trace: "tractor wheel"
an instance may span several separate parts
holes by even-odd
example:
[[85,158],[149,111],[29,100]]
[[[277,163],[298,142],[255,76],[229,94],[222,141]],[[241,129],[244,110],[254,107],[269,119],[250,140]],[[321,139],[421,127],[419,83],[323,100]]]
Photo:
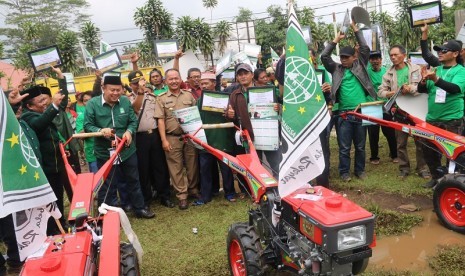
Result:
[[121,270],[120,275],[125,276],[140,276],[140,271],[137,254],[132,244],[128,243],[122,243],[120,246],[120,258]]
[[465,183],[462,182],[455,179],[446,179],[436,185],[433,196],[434,209],[439,219],[447,228],[460,233],[465,234]]
[[246,223],[237,223],[230,226],[227,239],[227,251],[229,264],[231,275],[236,276],[248,276],[263,275],[264,271],[260,264],[260,253],[262,250],[259,238],[254,229],[254,227],[250,226]]
[[352,263],[352,274],[355,275],[362,274],[360,273],[364,272],[368,265],[370,259],[366,258],[365,259],[357,261]]

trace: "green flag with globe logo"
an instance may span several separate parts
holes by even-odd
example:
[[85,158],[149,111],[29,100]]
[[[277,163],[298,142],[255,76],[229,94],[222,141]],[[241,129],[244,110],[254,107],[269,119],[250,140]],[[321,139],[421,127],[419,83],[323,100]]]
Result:
[[282,144],[283,158],[280,164],[279,179],[279,194],[283,197],[302,187],[306,186],[309,181],[321,174],[324,168],[324,160],[318,135],[327,127],[330,119],[323,94],[312,64],[309,58],[308,48],[298,21],[291,1],[289,1],[289,22],[286,39],[286,51],[282,122]]
[[18,122],[12,109],[2,89],[0,88],[0,172],[0,218],[4,217],[12,213],[49,204],[51,202],[56,201],[56,197],[48,182],[40,165],[27,139]]

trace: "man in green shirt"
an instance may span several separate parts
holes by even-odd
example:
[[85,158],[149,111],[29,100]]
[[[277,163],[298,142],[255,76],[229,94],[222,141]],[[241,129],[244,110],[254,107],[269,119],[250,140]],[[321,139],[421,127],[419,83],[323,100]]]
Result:
[[[383,75],[386,73],[386,68],[382,64],[382,59],[381,52],[377,51],[370,53],[370,63],[367,69],[370,79],[373,84],[375,91],[377,91],[382,82]],[[379,164],[380,160],[379,155],[379,138],[380,126],[377,124],[373,125],[367,126],[371,155],[370,159],[370,163],[375,165]],[[387,127],[381,127],[381,129],[388,143],[390,154],[390,158],[395,161],[397,158],[397,150],[396,145],[395,130],[391,128]],[[392,116],[388,114],[384,113],[383,115],[383,119],[388,120],[392,120]],[[383,98],[384,102],[388,99]]]
[[[126,148],[122,150],[119,157],[120,161],[118,165],[122,176],[117,175],[109,180],[107,179],[98,192],[98,205],[104,202],[110,205],[114,205],[118,204],[116,178],[123,177],[126,179],[128,196],[136,216],[142,218],[152,218],[156,215],[145,206],[140,186],[138,170],[138,163],[135,144],[132,137],[135,133],[138,125],[137,119],[130,101],[127,97],[121,96],[123,91],[123,86],[120,77],[116,76],[105,76],[103,83],[103,94],[91,99],[86,106],[84,125],[85,132],[101,132],[105,136],[95,138],[95,142],[94,149],[98,167],[101,168],[110,157],[111,142],[110,138],[114,135],[119,137],[126,138]],[[111,176],[116,169],[114,166],[109,174]]]
[[[224,162],[218,162],[215,156],[204,150],[199,152],[200,182],[200,188],[201,198],[193,203],[200,206],[211,201],[212,193],[219,191],[212,191],[213,183],[212,175],[211,171],[219,164],[221,172],[225,199],[231,202],[235,202],[234,194],[235,194],[232,171]],[[205,132],[208,144],[213,147],[228,153],[232,154],[234,147],[233,145],[235,129],[233,128],[226,128],[224,129],[206,129]],[[202,100],[198,100],[198,105],[203,125],[204,124],[210,124],[227,123],[226,119],[223,113],[202,110]],[[202,89],[202,94],[206,91],[215,91],[216,81],[216,77],[214,73],[208,72],[203,72],[201,75],[200,85]],[[229,94],[225,94],[226,100]]]
[[[433,49],[438,52],[438,58],[442,65],[438,66],[435,71],[422,68],[422,80],[418,85],[418,91],[421,93],[428,93],[428,112],[426,117],[426,121],[435,126],[457,134],[461,134],[463,127],[464,103],[465,79],[465,68],[457,63],[460,57],[461,46],[453,39],[442,45],[436,45]],[[430,143],[426,142],[423,146],[424,156],[432,175],[432,180],[427,183],[424,187],[432,187],[436,185],[441,175],[437,170],[441,165],[441,157]]]
[[[356,57],[354,48],[347,46],[340,49],[340,57],[341,63],[337,63],[331,59],[331,53],[339,42],[345,38],[345,34],[339,33],[332,42],[327,45],[321,55],[321,61],[325,67],[332,75],[331,99],[333,103],[338,103],[339,113],[349,111],[353,111],[358,105],[367,101],[367,95],[376,100],[377,97],[367,72],[366,67],[368,63],[370,50],[362,34],[353,20],[351,26],[359,44],[359,52]],[[360,120],[349,115],[346,121],[340,117],[337,119],[336,126],[339,148],[339,173],[343,181],[347,182],[351,180],[350,173],[351,158],[350,157],[351,145],[354,144],[355,150],[355,160],[354,173],[358,178],[362,179],[366,178],[365,169],[365,153],[366,129]]]

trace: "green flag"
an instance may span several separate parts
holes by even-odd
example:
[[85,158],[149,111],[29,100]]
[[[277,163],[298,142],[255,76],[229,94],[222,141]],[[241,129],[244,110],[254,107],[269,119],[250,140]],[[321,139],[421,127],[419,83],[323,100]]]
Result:
[[109,44],[101,40],[100,41],[100,54],[107,52],[113,48],[109,45],[111,44]]
[[307,185],[307,182],[320,174],[324,168],[324,161],[318,135],[326,128],[330,119],[323,94],[312,64],[309,58],[308,48],[298,21],[291,0],[289,6],[289,22],[286,39],[286,51],[282,122],[282,141],[283,159],[280,164],[279,181],[279,190],[281,198],[301,187]]
[[272,62],[276,62],[279,61],[280,57],[279,56],[274,50],[271,46],[270,48],[271,55],[272,61]]
[[0,218],[12,213],[27,209],[46,205],[51,202],[56,201],[56,197],[47,180],[33,151],[33,150],[19,124],[2,89],[0,87],[0,175]]

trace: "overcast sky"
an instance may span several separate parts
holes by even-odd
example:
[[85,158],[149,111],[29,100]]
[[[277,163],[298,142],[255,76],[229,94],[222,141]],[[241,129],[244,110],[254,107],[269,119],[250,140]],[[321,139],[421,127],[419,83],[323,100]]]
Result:
[[[91,14],[91,20],[100,28],[103,39],[110,44],[129,41],[138,42],[142,37],[142,32],[134,25],[133,16],[136,8],[143,6],[147,0],[88,0],[90,6],[86,13]],[[271,5],[279,5],[285,10],[287,0],[218,0],[218,5],[213,11],[213,22],[221,20],[233,21],[234,17],[238,15],[239,7],[244,7],[250,10],[254,13],[254,18],[262,18],[267,16],[266,8]],[[350,9],[357,5],[357,0],[296,0],[299,7],[307,6],[315,9],[315,14],[322,17],[324,21],[328,23],[332,21],[331,12],[337,12],[337,22],[342,22],[345,10]],[[164,6],[173,16],[174,20],[181,16],[202,17],[208,22],[210,22],[210,10],[206,10],[202,4],[202,0],[162,0]],[[367,0],[378,5],[382,2],[383,11],[388,11],[392,13],[396,11],[394,3],[397,0]],[[0,11],[0,27],[4,27],[4,21],[7,11]]]
[[[142,38],[142,34],[134,24],[133,19],[133,15],[137,7],[142,7],[147,0],[88,0],[91,6],[89,12],[92,16],[92,21],[101,29],[103,39],[109,43],[113,43],[138,39]],[[271,5],[280,5],[284,11],[287,1],[285,0],[218,0],[218,5],[213,11],[213,22],[220,20],[225,20],[232,21],[234,16],[237,16],[240,7],[246,7],[254,13],[254,18],[258,18],[267,17],[266,8]],[[356,6],[358,0],[300,0],[297,2],[299,7],[308,6],[312,8],[316,8],[315,12],[317,16],[322,14],[325,21],[329,22],[333,19],[330,15],[333,11],[341,13],[337,15],[338,21],[342,21],[344,16],[342,13],[348,8]],[[206,10],[202,4],[202,0],[162,0],[164,7],[172,14],[174,19],[187,15],[193,17],[203,17],[208,22],[210,22],[210,10]],[[391,8],[392,10],[393,5],[384,5],[396,1],[394,0],[383,0],[383,8]]]

